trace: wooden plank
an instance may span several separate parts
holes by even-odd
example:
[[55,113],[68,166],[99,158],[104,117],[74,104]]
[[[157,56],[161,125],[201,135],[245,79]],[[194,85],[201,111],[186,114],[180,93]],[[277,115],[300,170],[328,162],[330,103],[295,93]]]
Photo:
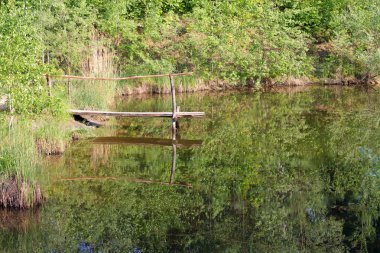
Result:
[[145,146],[149,145],[154,146],[171,146],[174,144],[173,143],[179,147],[189,147],[198,146],[202,145],[203,141],[201,140],[188,140],[180,139],[175,142],[174,143],[172,139],[150,138],[128,137],[99,137],[91,139],[94,144],[121,145],[119,144],[128,145],[141,145]]
[[[117,78],[101,77],[88,77],[84,76],[64,75],[51,75],[50,77],[65,79],[70,79],[85,80],[104,81],[116,81],[129,80],[147,78],[165,77],[174,76],[189,76],[193,75],[193,72],[188,72],[184,73],[166,74],[149,75],[141,76],[133,76]],[[45,75],[48,76],[50,75]]]
[[[75,115],[93,115],[93,116],[97,115],[104,116],[125,117],[167,117],[172,118],[173,114],[172,112],[120,112],[100,111],[78,110],[69,110],[69,113]],[[184,118],[201,117],[205,116],[205,112],[179,112],[177,113],[176,114],[177,118]]]

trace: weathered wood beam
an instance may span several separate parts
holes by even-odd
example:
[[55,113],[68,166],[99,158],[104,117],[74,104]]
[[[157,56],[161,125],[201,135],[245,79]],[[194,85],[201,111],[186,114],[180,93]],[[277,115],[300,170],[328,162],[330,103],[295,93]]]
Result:
[[87,77],[83,76],[65,75],[46,75],[46,76],[63,79],[70,79],[85,80],[104,81],[116,81],[129,80],[146,78],[150,78],[176,76],[190,76],[194,74],[191,72],[187,72],[185,73],[165,74],[150,75],[140,76],[133,76],[116,78],[104,77]]
[[169,79],[171,88],[172,100],[172,138],[175,142],[176,139],[177,133],[177,110],[176,97],[174,83],[173,76],[171,75],[169,75]]
[[[104,116],[125,117],[165,117],[172,118],[173,114],[173,112],[120,112],[100,111],[78,110],[69,110],[69,113],[73,115],[83,115]],[[177,112],[176,114],[177,118],[184,118],[201,117],[205,116],[205,112]]]

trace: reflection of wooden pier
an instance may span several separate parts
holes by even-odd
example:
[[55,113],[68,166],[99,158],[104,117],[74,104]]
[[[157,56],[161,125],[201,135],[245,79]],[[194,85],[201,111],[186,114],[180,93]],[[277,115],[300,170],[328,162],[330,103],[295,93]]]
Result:
[[[175,138],[170,139],[150,138],[145,138],[123,137],[100,137],[92,139],[93,143],[97,144],[110,145],[114,144],[118,145],[122,144],[131,145],[141,145],[145,146],[149,145],[154,146],[172,146],[172,160],[170,176],[169,183],[161,182],[154,182],[156,183],[160,183],[163,185],[167,185],[188,186],[188,184],[178,184],[174,183],[175,173],[176,169],[177,147],[181,148],[182,147],[189,148],[194,146],[198,146],[202,145],[203,140],[186,140],[180,139],[176,140]],[[143,182],[144,180],[140,181]]]
[[188,148],[202,145],[203,141],[201,140],[186,140],[180,139],[176,140],[172,139],[150,138],[123,137],[122,137],[99,137],[90,139],[94,144],[107,145],[136,145],[141,146],[172,146],[172,159],[171,163],[170,176],[167,182],[152,180],[141,179],[137,178],[119,177],[106,176],[100,177],[92,177],[90,176],[80,177],[62,178],[58,181],[87,181],[110,180],[124,180],[128,182],[150,184],[155,184],[171,186],[179,186],[188,188],[192,188],[192,185],[188,183],[175,183],[175,177],[177,154],[177,148]]
[[[158,146],[171,146],[173,145],[173,141],[172,139],[150,138],[143,138],[123,137],[98,137],[91,140],[95,144],[119,145],[122,144],[127,145]],[[202,142],[201,140],[189,140],[177,139],[175,144],[176,146],[181,147],[187,148],[195,146],[199,146],[203,143]]]
[[70,80],[74,79],[79,80],[107,81],[114,81],[129,80],[146,78],[169,77],[170,84],[171,88],[172,100],[172,112],[119,112],[101,111],[79,110],[68,110],[73,115],[77,115],[104,116],[127,117],[167,117],[172,118],[172,127],[173,139],[176,140],[176,130],[179,126],[178,121],[179,118],[186,118],[201,117],[205,116],[205,112],[180,112],[180,107],[176,103],[176,99],[174,83],[174,77],[179,76],[188,76],[192,75],[191,71],[190,73],[163,74],[156,75],[138,76],[134,76],[118,78],[94,77],[88,77],[67,75],[55,76],[46,75],[46,77],[49,89],[49,95],[52,95],[52,77],[56,78],[65,79],[69,80],[67,90],[70,97]]
[[[146,78],[169,77],[172,97],[172,112],[121,112],[101,111],[79,110],[69,110],[69,113],[76,117],[80,117],[84,115],[95,116],[133,117],[166,117],[172,119],[172,139],[142,138],[120,137],[101,137],[93,139],[93,143],[106,145],[111,144],[144,145],[149,145],[172,146],[172,161],[169,182],[164,182],[149,180],[128,178],[127,181],[141,183],[152,183],[164,185],[192,187],[191,184],[183,183],[175,183],[174,181],[176,166],[177,147],[187,147],[198,146],[202,144],[202,141],[196,140],[177,140],[177,128],[179,127],[178,120],[180,118],[188,118],[201,117],[205,116],[205,112],[180,112],[180,107],[177,106],[174,82],[174,77],[179,76],[189,76],[193,73],[179,73],[175,74],[165,74],[142,76],[135,76],[120,78],[87,77],[66,75],[56,76],[46,75],[47,82],[49,89],[49,96],[52,95],[53,78],[64,79],[68,79],[67,88],[67,93],[70,98],[70,80],[82,80],[105,81],[114,81],[129,80]],[[117,180],[113,177],[82,177],[78,178],[63,178],[59,181],[102,180]]]

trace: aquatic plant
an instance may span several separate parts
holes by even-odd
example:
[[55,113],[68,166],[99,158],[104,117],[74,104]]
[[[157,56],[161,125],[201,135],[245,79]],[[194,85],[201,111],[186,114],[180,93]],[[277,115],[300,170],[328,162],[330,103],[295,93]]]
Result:
[[113,81],[76,81],[71,83],[71,93],[69,99],[69,103],[72,108],[78,109],[82,109],[105,110],[110,109],[114,103],[114,100],[117,93],[117,83]]
[[71,131],[73,130],[70,126],[70,121],[68,121],[67,117],[61,118],[47,116],[49,117],[39,117],[38,119],[34,119],[32,123],[34,127],[33,132],[36,148],[38,153],[42,155],[59,155],[63,154],[69,141],[71,140]]
[[3,118],[0,127],[0,137],[2,140],[2,144],[0,148],[0,207],[21,208],[27,208],[37,206],[42,203],[43,198],[40,187],[36,180],[35,176],[38,169],[40,168],[39,157],[36,150],[35,141],[32,131],[32,127],[30,123],[21,121],[7,120]]

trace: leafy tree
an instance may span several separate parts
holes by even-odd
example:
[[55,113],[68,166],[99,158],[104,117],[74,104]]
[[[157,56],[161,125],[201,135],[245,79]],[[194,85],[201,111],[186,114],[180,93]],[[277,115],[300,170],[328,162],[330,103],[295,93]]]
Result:
[[42,112],[45,108],[49,109],[54,102],[48,95],[44,75],[48,68],[44,64],[41,58],[43,50],[41,38],[34,24],[38,18],[34,14],[10,4],[0,6],[0,88],[10,96],[10,105],[15,112],[20,113],[37,113]]
[[337,28],[332,42],[331,57],[331,61],[335,66],[334,70],[341,76],[355,76],[363,82],[371,81],[372,78],[380,74],[380,70],[379,66],[380,60],[380,5],[380,1],[376,0],[374,1],[368,1],[352,2],[343,10],[341,14],[336,17]]

